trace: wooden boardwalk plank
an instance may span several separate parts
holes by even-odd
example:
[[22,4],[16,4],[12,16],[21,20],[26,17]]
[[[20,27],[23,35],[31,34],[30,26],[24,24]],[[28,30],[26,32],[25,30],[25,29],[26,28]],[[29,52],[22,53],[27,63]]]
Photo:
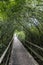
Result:
[[9,65],[38,65],[38,64],[33,58],[30,54],[24,47],[21,42],[16,38],[18,37],[14,37],[13,46],[10,59]]

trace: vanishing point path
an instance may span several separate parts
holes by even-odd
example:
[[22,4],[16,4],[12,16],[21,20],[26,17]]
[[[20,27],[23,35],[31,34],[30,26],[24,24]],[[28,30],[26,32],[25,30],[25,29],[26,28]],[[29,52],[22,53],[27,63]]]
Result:
[[30,54],[24,47],[22,44],[18,39],[18,38],[14,36],[13,45],[13,46],[10,59],[9,64],[10,65],[38,65],[38,64]]

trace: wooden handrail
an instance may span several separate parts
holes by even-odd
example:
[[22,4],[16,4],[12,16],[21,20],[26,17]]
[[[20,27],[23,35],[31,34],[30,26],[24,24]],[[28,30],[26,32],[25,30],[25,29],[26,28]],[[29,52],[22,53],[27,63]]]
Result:
[[25,44],[29,50],[30,49],[41,61],[43,61],[43,57],[33,50],[26,44]]
[[12,37],[12,40],[10,42],[8,46],[0,58],[0,64],[1,64],[9,48],[13,39]]
[[34,46],[43,51],[43,48],[42,48],[39,46],[30,42],[26,40],[25,41],[33,46]]

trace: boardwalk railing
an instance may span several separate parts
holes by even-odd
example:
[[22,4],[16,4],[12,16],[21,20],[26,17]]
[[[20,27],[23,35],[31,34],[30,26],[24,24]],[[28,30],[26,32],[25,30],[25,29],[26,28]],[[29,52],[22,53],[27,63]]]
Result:
[[[43,57],[37,53],[28,46],[26,45],[37,57],[41,60],[43,61]],[[42,49],[41,47],[30,42],[26,41],[28,43],[31,45],[32,45],[37,48],[43,51],[43,47]]]
[[39,63],[39,64],[40,65],[40,64],[43,65],[43,48],[37,45],[30,42],[26,40],[25,39],[25,43],[24,41],[23,44],[30,52],[33,56],[33,58],[34,56]]
[[12,47],[12,45],[13,37],[8,46],[0,58],[0,65],[8,65],[10,55]]

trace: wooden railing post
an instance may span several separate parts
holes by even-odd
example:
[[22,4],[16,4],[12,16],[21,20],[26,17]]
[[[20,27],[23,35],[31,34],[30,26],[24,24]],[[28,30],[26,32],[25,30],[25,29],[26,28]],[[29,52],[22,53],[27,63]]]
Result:
[[9,60],[11,52],[12,46],[13,37],[11,41],[10,41],[8,46],[0,58],[0,65],[8,65]]

